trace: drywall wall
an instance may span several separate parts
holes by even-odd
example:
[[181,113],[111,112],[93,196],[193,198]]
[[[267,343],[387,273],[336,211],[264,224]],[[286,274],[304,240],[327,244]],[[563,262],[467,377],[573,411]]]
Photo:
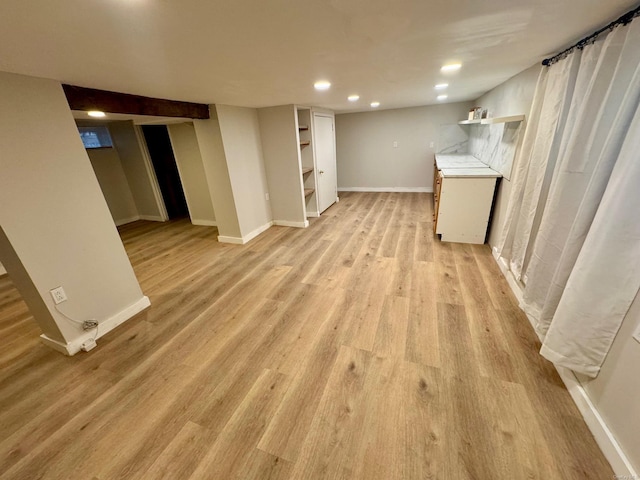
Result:
[[300,163],[299,137],[297,133],[296,110],[294,105],[281,106],[258,109],[258,116],[266,176],[270,195],[270,203],[274,222],[287,222],[304,225],[306,219]]
[[173,124],[167,126],[174,154],[190,215],[192,223],[198,225],[216,225],[215,214],[206,177],[201,154],[193,123],[187,123]]
[[[640,396],[640,380],[637,374],[637,366],[640,362],[640,344],[631,336],[640,326],[640,296],[637,296],[628,313],[597,378],[592,380],[581,376],[579,380],[596,409],[596,414],[601,416],[621,448],[638,472],[640,469],[640,444],[636,438],[640,429],[640,404],[637,400]],[[541,67],[534,65],[486,94],[473,103],[492,110],[496,116],[524,113],[528,116],[535,90],[535,86]],[[493,245],[499,239],[511,190],[511,182],[503,180],[498,194],[489,241]],[[520,158],[516,154],[516,162]]]
[[106,201],[115,224],[120,225],[139,219],[138,212],[117,151],[115,148],[100,148],[98,149],[88,149],[87,153],[101,189]]
[[338,181],[338,190],[367,190],[432,191],[433,181],[433,159],[438,143],[439,127],[444,124],[454,124],[467,117],[471,103],[453,103],[440,105],[336,115],[336,146]]
[[[492,112],[494,117],[525,114],[525,121],[519,139],[520,145],[517,146],[512,172],[515,171],[515,166],[519,156],[520,146],[524,137],[524,131],[531,107],[536,84],[541,69],[541,65],[534,65],[503,83],[473,102],[475,106],[479,106]],[[493,212],[492,222],[487,243],[493,246],[498,242],[503,226],[509,197],[511,193],[512,181],[502,179],[499,185]]]
[[237,216],[243,238],[246,242],[270,226],[272,219],[270,204],[266,197],[268,189],[262,149],[257,109],[224,105],[216,105],[217,113],[224,150],[236,208]]
[[589,397],[606,423],[637,472],[640,472],[640,443],[637,436],[640,431],[640,380],[638,376],[638,365],[640,365],[640,343],[633,338],[633,334],[640,330],[640,291],[630,308],[628,313],[597,378],[592,380],[585,378],[580,379]]
[[4,239],[0,248],[0,258],[35,317],[51,341],[49,344],[72,353],[68,348],[80,348],[77,342],[93,336],[95,332],[85,332],[81,326],[66,319],[55,309],[49,290],[63,285],[69,299],[58,307],[67,315],[78,320],[96,319],[105,327],[98,332],[99,337],[149,304],[143,295],[112,219],[78,132],[60,83],[55,81],[5,73],[0,74],[0,207],[0,223]]
[[118,152],[124,173],[126,177],[140,218],[159,221],[166,219],[158,204],[161,199],[154,192],[154,188],[150,176],[150,167],[146,164],[143,151],[144,146],[140,143],[142,139],[136,132],[135,127],[132,121],[109,122],[109,129],[114,147]]
[[206,120],[193,120],[194,127],[203,162],[203,166],[213,206],[216,216],[216,221],[219,235],[218,239],[223,242],[242,243],[242,237],[228,168],[217,114],[215,105],[209,105],[210,118]]

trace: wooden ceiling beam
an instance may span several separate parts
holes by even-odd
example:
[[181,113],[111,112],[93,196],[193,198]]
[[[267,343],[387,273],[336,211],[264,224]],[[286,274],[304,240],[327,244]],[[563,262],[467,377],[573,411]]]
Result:
[[83,111],[96,110],[111,113],[142,115],[166,117],[177,117],[197,119],[210,119],[208,105],[195,103],[169,100],[114,92],[63,84],[62,86],[71,110],[78,110]]

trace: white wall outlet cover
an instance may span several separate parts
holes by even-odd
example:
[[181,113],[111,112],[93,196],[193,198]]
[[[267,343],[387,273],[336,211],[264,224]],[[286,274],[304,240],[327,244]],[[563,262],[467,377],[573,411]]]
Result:
[[435,145],[433,141],[431,142],[430,142],[429,146],[430,148],[434,148]]
[[95,339],[88,339],[83,343],[81,347],[82,351],[87,352],[93,349],[97,346]]
[[396,148],[398,147],[398,142],[396,141],[393,142],[393,147]]
[[67,300],[67,296],[62,286],[50,290],[50,293],[55,304],[57,305]]

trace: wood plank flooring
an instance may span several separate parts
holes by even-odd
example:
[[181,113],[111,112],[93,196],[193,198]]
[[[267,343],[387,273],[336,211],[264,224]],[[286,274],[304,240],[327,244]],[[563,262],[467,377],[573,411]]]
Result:
[[192,226],[186,221],[164,223],[138,222],[120,228],[122,239],[144,292],[150,297],[153,306],[98,341],[98,349],[67,358],[39,344],[37,327],[8,277],[0,278],[0,479],[367,479],[478,479],[606,479],[614,476],[552,365],[538,355],[539,343],[491,257],[490,247],[442,243],[432,235],[430,194],[344,193],[340,201],[305,229],[273,227],[246,246],[218,244],[216,228]]

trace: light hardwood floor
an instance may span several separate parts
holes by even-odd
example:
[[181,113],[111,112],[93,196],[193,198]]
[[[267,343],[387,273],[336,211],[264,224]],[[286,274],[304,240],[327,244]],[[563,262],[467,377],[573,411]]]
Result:
[[186,220],[162,224],[139,222],[120,228],[123,241],[143,289],[152,301],[152,307],[107,335],[94,351],[67,358],[39,344],[37,327],[7,277],[0,279],[0,479],[335,479],[608,479],[614,476],[553,367],[538,355],[539,343],[492,259],[489,247],[441,243],[432,235],[430,194],[351,193],[341,195],[341,200],[306,229],[273,227],[246,246],[217,244],[215,228],[191,226]]

